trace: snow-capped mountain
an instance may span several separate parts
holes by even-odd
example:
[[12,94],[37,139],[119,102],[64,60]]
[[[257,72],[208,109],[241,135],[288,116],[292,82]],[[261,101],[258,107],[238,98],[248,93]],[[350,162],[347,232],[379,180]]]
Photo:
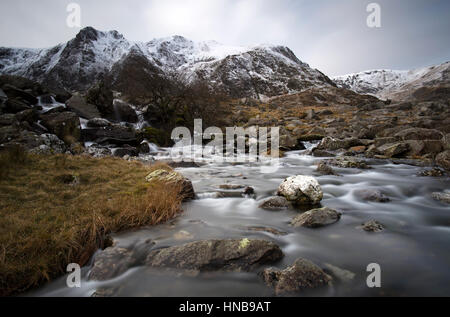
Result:
[[[129,41],[116,31],[104,32],[88,27],[81,30],[75,38],[52,48],[40,49],[0,48],[0,73],[21,76],[41,82],[52,88],[73,91],[85,90],[105,77],[114,78],[118,76],[114,72],[131,73],[127,69],[128,65],[134,65],[132,71],[140,72],[138,80],[145,80],[145,76],[176,74],[186,82],[205,81],[210,86],[226,93],[233,97],[252,97],[271,96],[300,91],[311,86],[335,86],[328,77],[299,60],[288,47],[264,45],[255,47],[240,47],[226,46],[213,41],[195,42],[180,36],[157,39],[145,43]],[[129,76],[133,81],[133,76]]]
[[334,82],[340,87],[349,89],[362,94],[371,94],[383,99],[391,98],[395,99],[401,96],[403,97],[422,87],[443,86],[450,85],[450,62],[446,62],[439,65],[411,70],[373,70],[347,75],[333,77]]

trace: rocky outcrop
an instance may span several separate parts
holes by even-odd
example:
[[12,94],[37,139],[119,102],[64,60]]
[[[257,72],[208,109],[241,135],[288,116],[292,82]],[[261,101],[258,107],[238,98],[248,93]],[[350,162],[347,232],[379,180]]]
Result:
[[283,270],[271,268],[265,269],[261,275],[264,281],[269,287],[273,288],[276,295],[285,295],[294,294],[308,289],[312,289],[325,286],[330,285],[332,278],[316,265],[308,260],[304,259],[297,259],[292,266],[290,266]]
[[238,240],[211,240],[199,241],[177,246],[151,251],[148,255],[145,261],[146,265],[151,267],[203,272],[208,271],[251,271],[264,264],[274,263],[282,258],[283,254],[280,248],[275,244],[271,242],[262,240],[250,240],[245,238]]
[[315,178],[309,176],[297,175],[298,176],[293,176],[286,179],[279,186],[277,194],[284,197],[289,201],[299,205],[314,205],[319,204],[323,197],[323,193],[319,183]]
[[294,227],[301,227],[316,228],[326,226],[334,223],[338,221],[341,217],[341,213],[327,207],[323,207],[325,208],[313,209],[297,216],[292,220],[290,224]]

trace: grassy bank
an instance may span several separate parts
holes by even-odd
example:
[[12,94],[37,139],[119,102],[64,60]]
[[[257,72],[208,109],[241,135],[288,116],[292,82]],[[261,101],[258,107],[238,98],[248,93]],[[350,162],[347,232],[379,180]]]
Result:
[[181,211],[181,200],[180,190],[177,186],[154,182],[150,184],[145,181],[146,175],[157,167],[170,168],[166,166],[145,166],[139,163],[134,163],[115,158],[96,159],[84,156],[55,155],[45,156],[29,155],[18,149],[0,153],[0,296],[16,294],[37,286],[64,273],[68,263],[85,264],[96,250],[105,246],[105,239],[108,234],[141,226],[158,224],[173,218]]

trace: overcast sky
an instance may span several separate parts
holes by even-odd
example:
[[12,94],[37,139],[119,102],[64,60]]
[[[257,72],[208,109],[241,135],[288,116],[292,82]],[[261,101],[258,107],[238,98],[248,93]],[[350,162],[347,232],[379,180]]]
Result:
[[[285,45],[291,48],[301,60],[331,76],[378,68],[407,69],[431,65],[450,60],[450,1],[444,0],[235,0],[82,0],[76,1],[58,0],[0,0],[0,46],[29,47],[49,47],[68,40],[80,30],[66,26],[67,5],[73,1],[81,6],[81,27],[92,26],[100,30],[117,30],[130,40],[148,41],[156,37],[164,37],[177,34],[193,40],[215,40],[224,44],[248,46],[266,43]],[[365,9],[371,1],[381,5],[381,28],[369,28],[365,22],[369,14]]]

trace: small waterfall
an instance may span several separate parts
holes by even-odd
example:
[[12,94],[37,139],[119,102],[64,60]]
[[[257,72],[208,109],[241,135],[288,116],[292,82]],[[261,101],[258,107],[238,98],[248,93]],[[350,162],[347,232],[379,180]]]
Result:
[[51,110],[55,108],[62,107],[66,108],[66,104],[57,102],[53,96],[45,95],[44,96],[40,96],[36,98],[38,99],[37,106],[42,108],[42,112],[46,112]]

